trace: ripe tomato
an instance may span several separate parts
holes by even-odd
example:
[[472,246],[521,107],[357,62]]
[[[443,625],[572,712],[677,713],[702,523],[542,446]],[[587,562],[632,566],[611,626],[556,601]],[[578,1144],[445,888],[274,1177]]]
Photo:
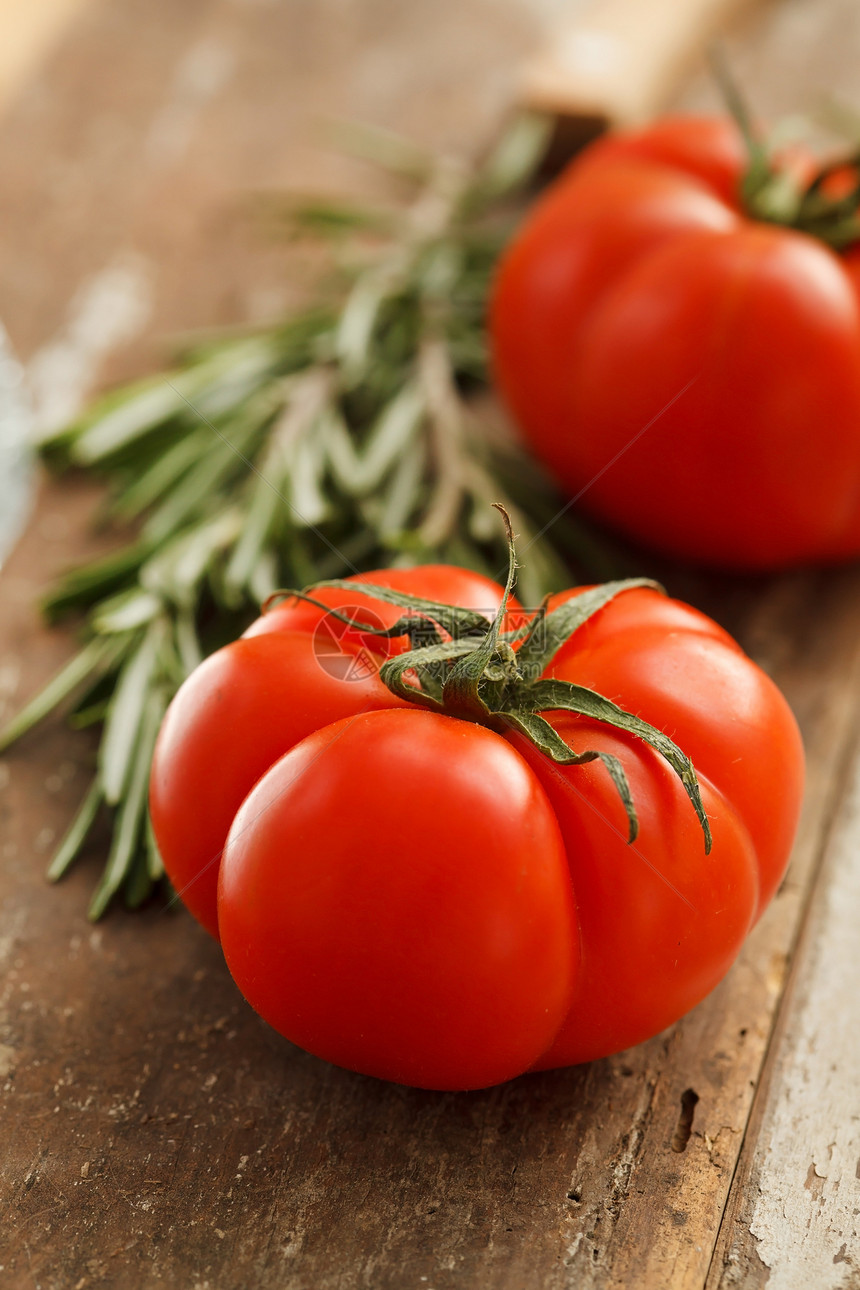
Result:
[[[628,844],[628,816],[604,764],[559,765],[531,742],[509,713],[528,710],[500,677],[524,651],[498,650],[484,693],[504,696],[483,723],[422,708],[388,691],[376,671],[383,656],[367,651],[372,667],[357,681],[327,670],[311,643],[321,618],[304,618],[306,605],[286,603],[282,629],[246,637],[206,662],[179,692],[160,736],[153,771],[153,822],[170,874],[221,941],[230,970],[248,1000],[277,1030],[315,1054],[361,1072],[431,1088],[478,1088],[525,1071],[578,1062],[619,1050],[660,1030],[686,1012],[720,980],[783,874],[797,821],[804,764],[798,730],[781,694],[721,628],[698,612],[643,586],[620,590],[541,661],[543,682],[559,682],[552,701],[562,703],[565,682],[600,693],[670,737],[693,757],[714,839],[710,856],[684,783],[645,736],[557,707],[542,714],[573,750],[612,754],[626,771],[639,818],[639,835]],[[399,615],[368,592],[366,614]],[[222,848],[216,923],[209,902]],[[582,589],[551,600],[547,621]],[[350,659],[364,646],[353,638],[342,645]],[[199,885],[192,880],[199,865],[214,858]],[[344,587],[320,589],[327,597],[353,593]],[[402,660],[424,685],[420,664]]]
[[[597,142],[579,158],[533,208],[500,263],[490,311],[495,369],[500,389],[530,444],[584,509],[630,536],[675,556],[724,568],[764,570],[860,554],[860,243],[838,254],[817,236],[748,214],[739,196],[746,163],[739,132],[729,121],[679,118]],[[837,195],[838,174],[821,191]]]
[[480,1087],[510,1078],[530,1067],[551,1044],[568,1011],[578,956],[578,940],[564,847],[554,812],[536,776],[512,747],[491,730],[430,712],[389,709],[342,720],[315,733],[277,762],[246,799],[229,834],[218,892],[222,944],[230,971],[247,999],[276,1029],[318,1056],[362,1072],[426,1088]]
[[[379,680],[378,667],[384,656],[406,647],[406,638],[389,641],[345,628],[314,605],[292,598],[260,617],[241,638],[207,658],[184,684],[170,706],[157,742],[150,779],[150,813],[167,873],[186,905],[213,936],[218,937],[216,898],[218,871],[224,840],[240,804],[253,785],[278,757],[318,728],[340,718],[379,708],[403,706]],[[449,566],[426,566],[418,569],[381,571],[349,579],[357,585],[368,580],[429,599],[443,599],[493,616],[503,594],[497,584],[477,574]],[[321,587],[319,597],[332,608],[345,607],[364,614],[372,627],[393,625],[402,611],[361,594]]]

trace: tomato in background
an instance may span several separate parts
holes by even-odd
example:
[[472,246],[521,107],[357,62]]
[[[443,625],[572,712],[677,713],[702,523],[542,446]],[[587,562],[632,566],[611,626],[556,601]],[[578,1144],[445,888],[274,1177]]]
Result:
[[[849,223],[809,218],[797,221],[820,236],[747,213],[740,198],[747,161],[739,131],[729,119],[669,118],[637,132],[608,137],[587,149],[534,205],[498,266],[490,319],[495,374],[499,388],[529,444],[583,509],[626,535],[680,559],[734,570],[771,570],[809,562],[842,560],[860,554],[860,254]],[[846,185],[839,172],[821,185],[836,200]]]

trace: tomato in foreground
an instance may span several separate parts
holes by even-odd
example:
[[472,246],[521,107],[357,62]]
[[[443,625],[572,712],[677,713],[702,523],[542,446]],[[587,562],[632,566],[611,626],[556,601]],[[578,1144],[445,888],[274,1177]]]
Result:
[[533,207],[500,263],[490,312],[496,381],[528,442],[582,508],[625,534],[676,557],[720,568],[762,570],[845,559],[860,554],[860,198],[857,166],[815,173],[807,157],[772,162],[727,119],[666,118],[642,130],[605,138],[587,149]]
[[[500,586],[440,567],[371,575],[367,592],[350,579],[270,609],[246,636],[203,663],[178,693],[159,737],[151,780],[152,818],[169,874],[193,912],[220,938],[228,966],[245,997],[280,1033],[320,1057],[356,1071],[426,1088],[475,1089],[533,1070],[585,1061],[642,1041],[682,1016],[720,981],[783,875],[796,825],[804,773],[796,722],[775,686],[716,623],[640,580],[564,592],[536,615],[511,611]],[[367,627],[392,628],[404,614],[412,623],[403,636],[373,636]],[[323,643],[327,630],[339,638],[338,656]],[[449,603],[427,607],[427,589]]]

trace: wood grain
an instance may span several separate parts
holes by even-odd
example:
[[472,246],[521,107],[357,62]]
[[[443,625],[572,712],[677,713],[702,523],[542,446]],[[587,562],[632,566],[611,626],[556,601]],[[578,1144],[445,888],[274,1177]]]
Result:
[[[783,687],[802,724],[810,763],[810,789],[793,866],[781,892],[722,987],[672,1030],[618,1057],[464,1096],[417,1092],[354,1076],[307,1057],[268,1030],[239,999],[213,943],[181,912],[154,907],[134,916],[119,910],[94,930],[84,920],[88,891],[101,862],[97,847],[59,890],[46,889],[41,876],[48,852],[82,792],[91,744],[54,726],[32,734],[0,764],[0,959],[0,1285],[63,1290],[102,1286],[355,1290],[560,1290],[575,1287],[704,1287],[762,1282],[791,1286],[776,1220],[786,1187],[802,1211],[805,1250],[832,1250],[818,1234],[844,1222],[853,1128],[843,1123],[834,1160],[826,1158],[832,1116],[799,1081],[847,1096],[846,1078],[821,1068],[826,994],[837,995],[839,958],[821,956],[831,925],[849,954],[853,815],[831,833],[854,791],[860,678],[860,572],[853,570],[762,580],[704,579],[673,568],[659,570],[671,588],[722,620]],[[331,159],[319,146],[318,117],[329,110],[398,126],[432,144],[467,150],[489,134],[511,93],[519,58],[542,34],[525,2],[381,0],[272,3],[231,0],[126,0],[91,7],[0,128],[5,238],[0,250],[0,315],[51,395],[61,354],[78,375],[64,396],[152,364],[158,337],[175,328],[271,314],[299,297],[308,284],[299,260],[260,237],[246,194],[275,187],[369,191],[376,181],[364,167]],[[34,600],[55,571],[99,544],[87,531],[97,493],[81,482],[45,486],[34,521],[0,580],[0,700],[12,707],[36,689],[71,651],[69,637],[39,628]],[[112,332],[113,352],[87,339],[87,292],[120,266],[142,292]],[[825,0],[807,22],[797,62],[824,67],[833,14],[846,0]],[[801,1124],[817,1171],[803,1196],[787,1099],[803,1095]],[[738,48],[747,59],[759,57],[777,10],[744,35]],[[843,1256],[817,1284],[850,1285],[850,1238]],[[783,94],[781,70],[762,74],[763,97]],[[844,1063],[855,1053],[848,1034],[838,1048]]]
[[856,1287],[860,1282],[860,1228],[857,1199],[860,1174],[860,1100],[857,1095],[857,1072],[860,1061],[860,1001],[853,985],[860,971],[856,916],[860,901],[860,763],[855,762],[848,793],[832,830],[821,880],[793,963],[783,1011],[772,1048],[714,1265],[711,1285],[723,1288],[768,1286],[770,1290],[800,1290],[805,1286]]

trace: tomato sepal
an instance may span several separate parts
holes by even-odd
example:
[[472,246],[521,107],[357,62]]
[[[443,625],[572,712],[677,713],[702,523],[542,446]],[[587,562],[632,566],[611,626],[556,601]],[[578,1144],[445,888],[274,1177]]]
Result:
[[[579,765],[598,759],[604,764],[625,808],[630,843],[638,837],[638,816],[624,768],[614,755],[592,750],[575,751],[540,713],[564,710],[621,729],[645,741],[664,758],[681,781],[702,828],[706,854],[711,853],[712,837],[693,762],[665,733],[589,688],[542,675],[556,654],[578,629],[623,591],[646,588],[666,594],[657,582],[647,579],[619,580],[586,590],[547,613],[548,599],[527,624],[510,631],[502,630],[516,576],[516,552],[510,516],[501,505],[495,504],[505,524],[509,549],[509,566],[503,595],[492,622],[472,611],[365,583],[362,590],[409,611],[388,628],[370,628],[343,612],[331,610],[305,592],[277,592],[310,601],[352,628],[379,637],[407,636],[414,647],[384,661],[379,677],[397,698],[443,715],[477,723],[500,733],[514,728],[559,765]],[[324,585],[351,588],[354,584],[338,581]],[[431,644],[414,644],[430,636]],[[444,641],[439,627],[452,638]]]

